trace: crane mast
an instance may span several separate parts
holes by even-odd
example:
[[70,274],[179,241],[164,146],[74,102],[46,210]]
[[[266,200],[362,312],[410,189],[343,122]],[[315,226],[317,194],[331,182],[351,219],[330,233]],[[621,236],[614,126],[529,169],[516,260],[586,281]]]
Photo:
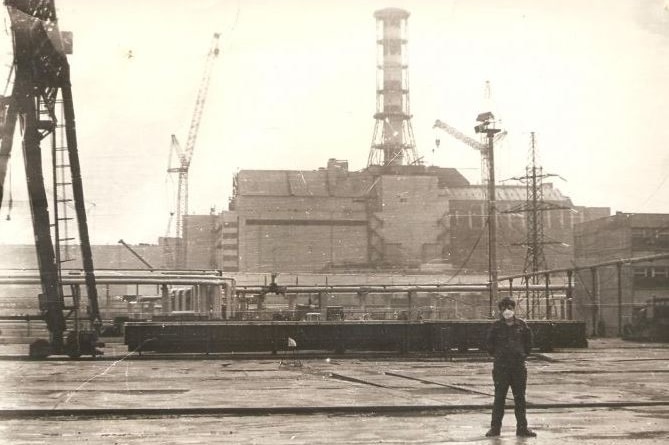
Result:
[[168,167],[168,173],[178,173],[178,186],[176,208],[175,238],[177,243],[176,248],[176,268],[182,268],[186,266],[186,242],[183,229],[183,217],[189,213],[188,200],[188,179],[189,169],[207,96],[214,62],[219,53],[219,33],[214,33],[210,49],[207,56],[204,73],[200,84],[185,147],[183,151],[175,135],[171,135],[171,152],[177,153],[178,161],[178,167]]
[[[11,22],[14,53],[12,72],[14,76],[11,95],[0,100],[0,186],[4,184],[17,120],[22,138],[22,147],[42,293],[39,297],[40,308],[50,334],[50,341],[39,340],[31,345],[31,355],[40,356],[63,353],[76,356],[86,353],[97,354],[97,332],[79,330],[80,292],[78,286],[71,289],[72,302],[66,305],[61,276],[61,243],[65,242],[59,229],[69,218],[63,215],[65,204],[74,202],[88,301],[88,320],[95,329],[101,324],[92,255],[88,231],[77,144],[69,64],[66,55],[71,52],[71,34],[59,32],[54,1],[27,2],[19,0],[5,0]],[[53,168],[54,190],[51,218],[44,180],[42,144],[47,145],[50,141]],[[0,187],[0,205],[3,191]]]

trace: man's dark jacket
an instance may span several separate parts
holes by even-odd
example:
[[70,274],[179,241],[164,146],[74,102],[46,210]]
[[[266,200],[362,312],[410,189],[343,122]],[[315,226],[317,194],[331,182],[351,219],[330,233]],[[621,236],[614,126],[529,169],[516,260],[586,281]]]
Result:
[[506,365],[511,366],[524,363],[525,359],[530,352],[532,345],[532,333],[526,322],[520,319],[514,317],[512,325],[508,325],[504,319],[499,319],[492,323],[487,333],[486,340],[486,348],[489,354],[493,356],[495,365]]

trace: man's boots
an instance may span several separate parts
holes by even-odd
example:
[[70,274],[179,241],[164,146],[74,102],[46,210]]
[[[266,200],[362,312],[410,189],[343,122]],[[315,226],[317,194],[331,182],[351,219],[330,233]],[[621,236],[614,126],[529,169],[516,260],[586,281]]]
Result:
[[485,435],[487,437],[496,437],[500,436],[501,430],[502,429],[498,428],[493,427],[489,429]]
[[516,436],[523,437],[536,437],[537,435],[535,432],[530,429],[526,427],[522,428],[518,428],[516,431]]

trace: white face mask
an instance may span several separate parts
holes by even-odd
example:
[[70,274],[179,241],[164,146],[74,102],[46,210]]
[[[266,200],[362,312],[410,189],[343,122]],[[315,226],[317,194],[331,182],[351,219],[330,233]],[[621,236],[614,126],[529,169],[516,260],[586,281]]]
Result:
[[508,320],[514,317],[514,311],[510,309],[505,309],[502,313],[503,317]]

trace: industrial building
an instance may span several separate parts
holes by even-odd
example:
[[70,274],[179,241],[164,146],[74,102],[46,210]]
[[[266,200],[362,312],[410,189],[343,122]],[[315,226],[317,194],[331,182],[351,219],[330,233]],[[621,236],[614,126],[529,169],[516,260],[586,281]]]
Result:
[[[630,264],[623,262],[600,268],[594,271],[581,271],[576,278],[575,317],[586,321],[592,334],[615,336],[623,333],[624,326],[632,322],[632,316],[635,308],[639,308],[654,297],[669,297],[669,259],[659,259],[651,262],[641,262]],[[574,236],[574,254],[576,266],[669,253],[669,214],[641,214],[617,212],[615,215],[584,223],[576,226]],[[618,289],[618,268],[620,268],[620,295]]]
[[[418,166],[399,167],[393,170],[369,168],[356,172],[348,171],[346,162],[331,159],[326,168],[315,171],[240,171],[235,180],[235,193],[228,211],[212,215],[190,215],[185,218],[184,230],[188,239],[187,262],[189,268],[221,268],[225,271],[269,272],[273,271],[312,272],[382,269],[437,271],[454,271],[464,266],[466,271],[481,272],[488,268],[485,230],[487,215],[482,185],[472,185],[455,169]],[[549,267],[567,266],[572,257],[572,230],[576,224],[609,215],[608,209],[574,206],[570,200],[549,184],[544,184],[545,200],[571,209],[546,212],[544,230],[546,238],[560,241],[559,245],[545,252]],[[500,269],[508,273],[522,272],[526,249],[521,245],[527,231],[525,216],[513,213],[503,213],[498,217]],[[501,212],[526,202],[525,186],[504,186],[497,189],[498,206]]]

